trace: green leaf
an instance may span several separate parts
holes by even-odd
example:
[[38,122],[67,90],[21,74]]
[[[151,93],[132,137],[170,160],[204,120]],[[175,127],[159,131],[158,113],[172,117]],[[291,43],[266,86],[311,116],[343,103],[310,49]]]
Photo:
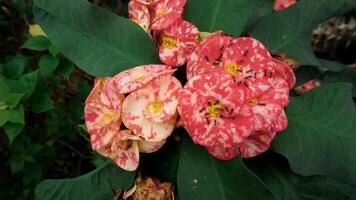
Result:
[[182,149],[178,171],[178,177],[177,179],[179,198],[184,200],[187,199],[195,199],[198,197],[202,200],[214,200],[219,199],[223,200],[246,199],[262,199],[260,200],[274,199],[273,195],[270,192],[257,177],[246,168],[240,157],[230,161],[221,161],[214,158],[203,148],[193,143],[189,137],[185,135],[182,144]]
[[125,69],[145,64],[159,63],[156,47],[150,37],[139,26],[127,19],[118,16],[110,12],[91,4],[85,0],[65,0],[59,1],[35,0],[34,5],[34,10],[35,18],[48,35],[54,45],[61,53],[72,61],[83,70],[91,75],[100,76],[111,76]]
[[8,121],[10,122],[22,124],[25,124],[24,113],[23,105],[21,104],[19,105],[15,108],[10,110],[6,110],[4,111],[8,112]]
[[310,39],[312,30],[319,24],[323,22],[330,17],[341,14],[350,10],[356,6],[356,1],[352,0],[342,0],[338,1],[332,0],[303,0],[288,8],[272,14],[266,17],[255,26],[253,30],[253,36],[262,42],[268,49],[274,53],[281,51],[285,52],[290,57],[298,61],[302,65],[318,66],[322,70],[326,71],[326,67],[323,67],[315,56],[312,49]]
[[200,31],[207,32],[212,32],[222,30],[228,34],[231,34],[235,36],[239,36],[243,30],[256,5],[258,1],[256,0],[204,0],[204,3],[200,0],[189,0],[186,5],[184,13],[185,13],[184,19],[191,22],[197,26]]
[[46,77],[46,78],[51,76],[57,67],[59,63],[59,59],[49,54],[45,54],[47,55],[42,56],[39,62],[39,67],[40,73],[42,77]]
[[292,98],[291,102],[286,111],[289,123],[287,130],[278,134],[274,141],[272,149],[276,152],[285,156],[288,160],[293,171],[304,176],[315,175],[324,175],[332,177],[344,182],[352,184],[356,186],[356,148],[356,108],[351,97],[351,91],[352,85],[345,83],[338,83],[334,84],[326,84],[299,97]]
[[14,154],[16,155],[12,155],[8,161],[9,166],[10,164],[11,173],[14,174],[15,174],[21,171],[24,167],[25,161],[21,155],[19,154]]
[[59,64],[57,68],[57,70],[65,79],[69,80],[71,74],[74,67],[74,64],[68,60],[66,59],[61,59]]
[[322,59],[318,59],[322,66],[325,67],[328,71],[333,72],[337,72],[341,71],[346,67],[343,64],[336,62],[328,60]]
[[38,184],[35,190],[36,199],[43,200],[47,200],[80,199],[92,200],[103,199],[113,199],[116,190],[121,189],[127,189],[133,184],[135,176],[135,172],[127,172],[123,170],[112,164],[108,164],[89,173],[85,175],[75,178],[71,179],[53,180],[46,180]]
[[324,79],[323,79],[325,83],[344,82],[348,82],[352,84],[353,84],[352,95],[354,98],[356,95],[356,68],[347,67],[342,71],[335,73],[327,72],[324,77]]
[[18,54],[12,58],[6,63],[4,64],[2,68],[1,73],[4,77],[11,79],[18,79],[22,74],[29,63],[29,59],[22,55]]
[[0,110],[0,127],[2,127],[5,123],[6,125],[7,120],[8,122],[9,115],[9,111],[7,110]]
[[22,94],[16,93],[11,93],[5,96],[4,97],[0,96],[0,102],[4,102],[8,108],[12,109],[13,108],[17,106],[24,95],[24,94],[20,93]]
[[22,77],[18,80],[20,81],[10,80],[8,80],[8,83],[12,86],[10,86],[12,91],[15,93],[24,93],[24,97],[23,97],[25,100],[29,98],[31,96],[35,89],[37,84],[38,78],[38,69],[37,71],[31,72],[21,76]]
[[19,135],[22,130],[23,130],[24,126],[23,124],[22,124],[7,122],[3,127],[9,139],[9,143],[11,144],[16,137],[18,135]]
[[279,200],[308,200],[312,199],[325,200],[337,200],[354,199],[356,196],[356,188],[350,185],[345,184],[330,177],[322,176],[303,176],[293,173],[285,160],[278,159],[280,156],[273,154],[269,155],[265,155],[245,160],[245,162],[249,169],[253,171],[265,184]]
[[43,36],[36,36],[34,37],[30,37],[21,47],[21,48],[33,50],[42,51],[46,50],[51,46],[51,42],[50,41],[47,37]]
[[31,102],[31,111],[35,113],[40,113],[48,111],[54,108],[53,102],[49,94],[41,94],[37,96],[35,97],[37,98],[33,98],[33,100]]

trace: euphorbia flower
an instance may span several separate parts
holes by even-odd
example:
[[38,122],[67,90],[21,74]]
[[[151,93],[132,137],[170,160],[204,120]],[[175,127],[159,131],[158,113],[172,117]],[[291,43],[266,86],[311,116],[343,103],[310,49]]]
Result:
[[198,44],[199,30],[192,24],[181,19],[179,19],[174,23],[166,29],[163,30],[160,35],[160,40],[159,55],[162,62],[168,65],[173,66],[181,66],[185,64],[188,58]]
[[156,4],[160,2],[161,1],[163,0],[132,0],[130,1],[135,1],[142,4],[146,6],[151,6]]
[[131,0],[128,5],[129,14],[129,18],[134,22],[143,28],[145,32],[149,32],[150,22],[151,19],[149,10],[145,5],[141,4],[134,0]]
[[245,141],[238,146],[230,148],[225,148],[218,146],[207,147],[206,149],[215,157],[222,160],[230,160],[238,156],[240,156],[243,158],[248,158],[256,156],[264,152],[269,149],[271,143],[276,134],[276,132],[270,132],[256,131],[251,134]]
[[165,140],[158,142],[153,143],[145,141],[140,138],[136,136],[129,130],[123,130],[118,132],[112,142],[109,146],[99,149],[98,152],[102,155],[111,159],[119,166],[125,170],[132,171],[136,170],[139,164],[139,152],[146,153],[150,153],[154,152],[158,150],[165,144]]
[[156,4],[151,7],[151,30],[153,30],[160,31],[165,29],[172,25],[173,23],[181,17],[183,13],[184,5],[186,4],[186,0],[162,0]]
[[126,70],[114,76],[111,80],[113,85],[117,91],[118,92],[124,94],[132,92],[143,87],[153,80],[160,76],[165,75],[169,75],[173,74],[176,70],[171,68],[170,66],[164,65],[143,65],[137,67]]
[[273,9],[276,11],[282,10],[298,2],[295,0],[275,0],[274,3]]
[[178,101],[178,94],[182,87],[181,83],[177,79],[170,75],[163,75],[155,79],[142,88],[131,93],[127,96],[123,103],[123,108],[122,119],[125,126],[134,132],[134,134],[147,141],[152,142],[158,142],[167,138],[172,132],[176,122],[177,112],[176,112]]
[[178,110],[184,125],[195,143],[205,146],[220,146],[226,148],[234,147],[244,141],[244,139],[248,137],[253,128],[251,107],[246,102],[246,88],[236,85],[228,75],[218,72],[213,73],[207,73],[196,76],[187,82],[179,97],[179,101]]
[[85,118],[86,126],[90,135],[91,142],[92,144],[92,148],[96,150],[104,147],[110,144],[112,140],[118,132],[121,124],[121,107],[124,96],[112,90],[112,86],[108,84],[109,78],[97,78],[93,89],[87,98],[85,104]]

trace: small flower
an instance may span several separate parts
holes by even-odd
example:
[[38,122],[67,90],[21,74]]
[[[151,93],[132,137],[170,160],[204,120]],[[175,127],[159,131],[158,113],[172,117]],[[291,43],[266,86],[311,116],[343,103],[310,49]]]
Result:
[[183,13],[184,5],[186,4],[186,0],[162,0],[156,4],[151,7],[151,29],[160,31],[165,29],[172,25],[176,20],[180,19]]
[[107,84],[110,78],[97,78],[93,89],[87,98],[85,104],[85,118],[86,126],[90,135],[91,142],[92,144],[92,148],[96,150],[106,146],[110,144],[112,140],[118,132],[121,124],[121,107],[124,96],[112,90],[110,84]]
[[321,85],[319,80],[311,80],[305,83],[300,86],[296,87],[295,90],[297,93],[302,94],[307,92],[315,88],[321,87],[319,86]]
[[[145,32],[149,32],[150,22],[150,13],[148,8],[144,5],[140,3],[138,3],[138,1],[131,0],[128,5],[129,14],[129,18],[134,22],[143,28]],[[141,2],[140,0],[139,2]]]
[[113,77],[111,81],[113,82],[112,84],[119,93],[124,94],[132,92],[143,87],[156,78],[163,75],[169,75],[173,74],[175,70],[170,67],[171,66],[163,65],[142,65],[144,66],[139,66],[122,72]]
[[276,11],[282,10],[298,2],[295,0],[275,0],[274,3],[273,9]]
[[166,29],[163,30],[160,35],[160,42],[159,53],[161,61],[166,64],[172,66],[181,66],[185,64],[187,60],[187,58],[193,51],[198,44],[199,30],[192,24],[180,19]]
[[244,141],[244,139],[248,137],[253,128],[251,107],[246,102],[246,89],[243,87],[237,87],[232,80],[231,77],[226,74],[218,72],[213,73],[207,73],[196,76],[187,82],[179,97],[179,101],[178,110],[185,128],[186,128],[195,143],[205,146],[221,146],[225,148],[229,147],[233,147]]
[[177,112],[176,112],[178,101],[178,96],[179,92],[182,87],[181,83],[175,78],[170,75],[166,75],[158,77],[142,88],[130,93],[123,102],[123,108],[122,119],[125,126],[134,132],[134,134],[147,141],[152,142],[158,142],[167,138],[172,132],[176,122]]

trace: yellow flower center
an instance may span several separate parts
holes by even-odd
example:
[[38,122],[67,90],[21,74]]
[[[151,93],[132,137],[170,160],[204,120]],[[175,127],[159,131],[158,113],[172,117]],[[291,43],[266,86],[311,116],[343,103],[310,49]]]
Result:
[[105,114],[100,118],[100,122],[102,125],[106,125],[112,122],[113,121],[115,117],[115,113],[114,112],[110,112],[106,114]]
[[259,100],[256,98],[251,98],[253,99],[249,99],[251,100],[249,101],[251,105],[257,105]]
[[163,16],[167,14],[168,13],[168,9],[163,7],[164,8],[159,8],[157,14],[157,16]]
[[236,76],[240,71],[241,73],[241,67],[235,63],[229,63],[225,65],[225,69],[227,73],[233,76]]
[[154,100],[156,101],[149,103],[146,107],[146,111],[147,109],[148,113],[153,114],[151,115],[158,113],[162,111],[162,103],[158,100]]
[[162,39],[162,44],[164,48],[166,48],[170,49],[175,47],[177,42],[175,38],[171,37],[172,36],[163,35],[161,39]]
[[223,106],[222,103],[218,102],[212,103],[214,102],[210,101],[210,106],[208,108],[208,112],[212,118],[218,118],[220,117],[220,113],[222,109]]

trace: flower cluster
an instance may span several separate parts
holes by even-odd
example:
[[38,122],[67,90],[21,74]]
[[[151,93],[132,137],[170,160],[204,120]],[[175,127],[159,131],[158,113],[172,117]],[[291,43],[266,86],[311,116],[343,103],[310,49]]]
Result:
[[147,32],[151,34],[151,36],[157,44],[159,48],[159,55],[162,62],[168,65],[176,67],[183,66],[186,62],[188,57],[193,51],[198,44],[199,30],[192,24],[182,19],[182,13],[187,0],[133,0],[129,2],[129,15],[130,19],[142,27]]
[[[233,38],[220,31],[202,34],[194,25],[183,20],[182,15],[186,0],[130,0],[129,5],[129,18],[142,27],[158,45],[160,58],[165,65],[146,65],[133,68],[122,72],[111,78],[97,78],[93,89],[87,98],[85,106],[85,118],[93,149],[116,162],[121,167],[126,170],[134,170],[139,166],[139,153],[153,153],[162,147],[177,125],[182,124],[190,135],[195,143],[203,146],[215,157],[224,160],[232,159],[238,156],[245,157],[253,157],[267,150],[276,133],[283,130],[287,127],[288,122],[284,109],[289,101],[289,90],[294,87],[296,81],[293,70],[284,62],[273,58],[265,47],[258,41],[250,37]],[[188,81],[184,87],[173,75],[175,69],[171,68],[186,65],[186,77]],[[177,122],[178,113],[181,120]]]
[[188,82],[180,93],[178,109],[182,121],[195,143],[204,146],[214,156],[220,159],[229,160],[237,156],[246,157],[253,157],[267,150],[276,133],[283,130],[287,127],[287,120],[284,108],[289,103],[289,89],[295,85],[295,77],[293,71],[281,61],[273,59],[267,49],[258,41],[249,37],[233,38],[220,31],[211,34],[200,44],[191,55],[187,65],[187,74]]
[[[97,151],[102,155],[110,158],[125,170],[134,170],[138,167],[139,161],[139,153],[151,153],[156,151],[164,145],[166,139],[171,133],[175,127],[177,115],[178,94],[182,87],[181,83],[175,78],[172,75],[174,71],[171,67],[164,65],[145,65],[122,72],[111,78],[97,78],[93,89],[87,98],[85,105],[85,118],[93,149]],[[126,129],[121,129],[122,122]]]

